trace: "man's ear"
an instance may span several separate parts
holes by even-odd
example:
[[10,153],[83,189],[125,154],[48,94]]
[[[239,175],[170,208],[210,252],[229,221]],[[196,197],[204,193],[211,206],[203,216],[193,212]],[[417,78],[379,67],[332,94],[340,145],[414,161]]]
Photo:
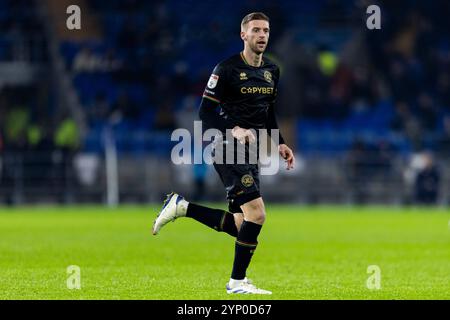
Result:
[[245,41],[246,41],[246,32],[242,31],[241,30],[240,35],[242,40]]

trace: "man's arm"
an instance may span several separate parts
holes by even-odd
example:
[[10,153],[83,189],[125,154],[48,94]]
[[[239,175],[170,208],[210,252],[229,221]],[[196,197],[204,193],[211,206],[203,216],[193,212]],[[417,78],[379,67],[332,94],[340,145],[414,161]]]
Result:
[[268,131],[268,135],[271,136],[271,131],[269,130],[274,129],[279,130],[279,145],[284,144],[285,144],[285,142],[280,130],[279,129],[275,114],[274,109],[274,103],[271,103],[268,110],[267,124],[266,127]]
[[247,141],[252,142],[256,139],[250,130],[240,128],[227,118],[219,115],[217,108],[221,103],[227,94],[228,72],[227,67],[220,64],[218,64],[213,71],[205,89],[202,100],[200,105],[199,116],[203,123],[204,130],[213,129],[219,130],[225,135],[227,129],[232,129],[231,133],[242,145]]
[[220,116],[216,109],[222,102],[226,96],[228,76],[227,67],[219,63],[214,69],[209,79],[203,94],[203,97],[200,105],[199,114],[200,119],[203,121],[203,126],[205,130],[214,128],[219,130],[225,134],[226,129],[231,129],[234,127],[230,120]]
[[275,129],[279,131],[279,145],[285,144],[285,142],[280,130],[279,129],[275,114],[274,107],[277,95],[278,84],[280,76],[280,71],[278,67],[274,72],[274,92],[273,99],[270,104],[268,110],[267,116],[266,127],[268,131],[269,136],[271,136],[271,129]]
[[200,118],[203,122],[203,126],[204,130],[210,129],[212,128],[217,129],[224,133],[226,132],[226,129],[233,129],[233,124],[229,120],[224,118],[219,115],[216,109],[219,103],[212,100],[207,97],[203,96],[200,106],[199,113]]
[[251,143],[255,141],[255,138],[253,134],[250,130],[244,129],[234,125],[232,122],[227,119],[222,117],[216,112],[216,108],[218,105],[218,103],[208,99],[207,97],[203,97],[200,107],[199,114],[200,119],[203,121],[203,127],[205,131],[212,128],[220,130],[222,133],[226,134],[226,129],[232,129],[231,133],[242,145],[247,141]]
[[274,98],[268,109],[268,115],[266,125],[267,130],[268,128],[268,133],[270,136],[270,130],[275,129],[279,130],[279,143],[278,147],[280,156],[286,161],[287,165],[287,170],[293,169],[295,162],[295,157],[292,150],[287,146],[279,128],[277,123],[274,109],[275,101],[277,93],[277,89],[278,81],[280,73],[278,68],[276,71],[275,93]]
[[[280,156],[286,161],[287,165],[287,170],[289,170],[293,168],[294,167],[295,159],[293,152],[285,143],[284,139],[281,133],[281,131],[279,131],[279,143],[278,147]],[[270,136],[270,130],[273,129],[279,129],[276,119],[274,109],[274,104],[272,103],[269,108],[268,112],[267,125],[268,133]]]

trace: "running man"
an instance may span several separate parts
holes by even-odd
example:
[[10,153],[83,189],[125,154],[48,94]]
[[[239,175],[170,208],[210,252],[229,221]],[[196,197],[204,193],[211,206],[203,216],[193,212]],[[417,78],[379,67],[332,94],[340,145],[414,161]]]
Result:
[[[227,195],[229,212],[206,207],[186,201],[183,197],[175,193],[169,195],[154,223],[152,232],[155,236],[165,224],[180,217],[190,217],[219,232],[225,232],[236,238],[234,262],[230,279],[226,286],[227,293],[258,294],[272,294],[269,291],[257,288],[246,276],[246,272],[258,243],[257,239],[265,220],[266,213],[264,203],[260,193],[259,178],[259,164],[248,162],[249,145],[257,142],[259,135],[253,133],[259,129],[267,129],[269,134],[271,129],[278,129],[274,111],[274,107],[280,72],[277,65],[263,56],[269,40],[269,19],[265,14],[257,12],[246,15],[241,22],[241,38],[244,43],[243,51],[219,63],[214,69],[205,89],[201,103],[199,113],[205,130],[215,128],[224,134],[214,140],[213,158],[219,147],[225,149],[227,144],[237,142],[245,145],[245,164],[219,162],[214,159],[214,166],[224,184]],[[293,152],[285,143],[280,132],[278,148],[280,156],[285,159],[288,171],[293,168],[295,160]],[[226,141],[226,130],[230,130],[234,141]]]

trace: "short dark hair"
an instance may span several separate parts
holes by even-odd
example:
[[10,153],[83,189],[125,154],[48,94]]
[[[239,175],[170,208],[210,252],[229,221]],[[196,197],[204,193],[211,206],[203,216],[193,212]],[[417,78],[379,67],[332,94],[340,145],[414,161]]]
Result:
[[241,29],[243,29],[245,25],[249,22],[253,20],[264,20],[268,22],[270,20],[268,16],[261,12],[254,12],[247,14],[242,20],[241,25]]

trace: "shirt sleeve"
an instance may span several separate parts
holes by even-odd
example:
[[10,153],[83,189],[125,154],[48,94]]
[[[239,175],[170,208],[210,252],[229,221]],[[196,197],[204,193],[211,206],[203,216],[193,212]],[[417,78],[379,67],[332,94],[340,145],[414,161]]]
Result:
[[228,83],[227,78],[227,68],[219,63],[214,69],[208,81],[202,97],[211,100],[217,103],[222,103],[226,94],[226,84]]
[[227,129],[231,129],[235,126],[230,120],[219,115],[216,107],[223,102],[226,93],[227,73],[227,69],[219,64],[214,69],[205,88],[199,110],[199,116],[203,123],[203,127],[205,130],[215,128],[225,133]]
[[268,110],[266,126],[267,127],[269,136],[270,136],[270,129],[278,129],[279,131],[279,144],[285,144],[285,142],[280,130],[279,129],[275,114],[275,112],[274,108],[277,94],[277,90],[279,77],[279,69],[277,69],[275,75],[275,80],[274,78],[275,83],[274,90],[274,97],[272,101],[269,106]]

